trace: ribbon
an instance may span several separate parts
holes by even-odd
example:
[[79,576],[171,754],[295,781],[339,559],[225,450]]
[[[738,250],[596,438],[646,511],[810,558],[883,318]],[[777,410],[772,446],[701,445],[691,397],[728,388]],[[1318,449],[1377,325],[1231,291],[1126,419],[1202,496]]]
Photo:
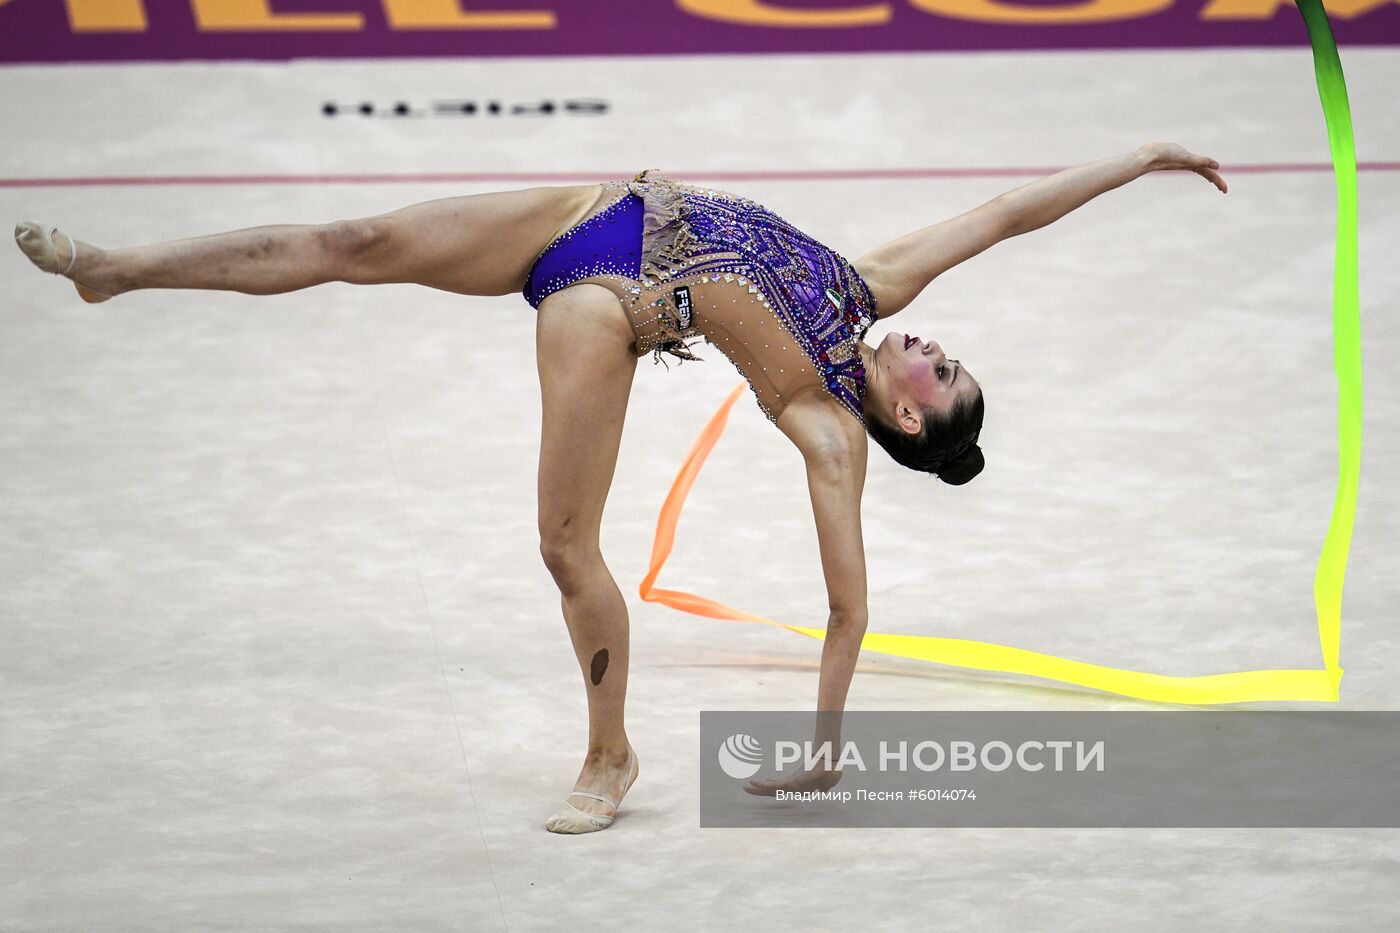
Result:
[[[1350,112],[1341,63],[1322,0],[1297,0],[1311,43],[1317,85],[1329,137],[1337,189],[1337,216],[1333,295],[1334,367],[1338,384],[1338,482],[1331,519],[1314,578],[1314,596],[1323,663],[1320,669],[1251,670],[1200,676],[1175,676],[1108,667],[994,643],[944,637],[866,632],[861,650],[969,669],[1031,676],[1154,702],[1196,705],[1211,705],[1266,701],[1338,701],[1342,672],[1339,662],[1343,581],[1354,521],[1360,464],[1362,395],[1358,279],[1356,164]],[[748,386],[740,381],[704,427],[681,466],[659,514],[649,569],[639,588],[640,598],[699,616],[768,624],[821,641],[826,630],[782,623],[687,592],[656,588],[655,582],[671,551],[679,517],[695,478],[723,432],[732,407]]]

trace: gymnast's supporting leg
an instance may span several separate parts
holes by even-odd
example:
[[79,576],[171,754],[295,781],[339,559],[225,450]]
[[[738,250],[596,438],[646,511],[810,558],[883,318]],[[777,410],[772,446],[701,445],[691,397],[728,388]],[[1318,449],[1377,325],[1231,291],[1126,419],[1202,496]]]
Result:
[[[599,794],[618,804],[629,785],[630,746],[623,721],[629,662],[629,629],[626,603],[600,552],[599,533],[604,504],[612,482],[625,415],[637,361],[629,347],[633,336],[614,295],[600,286],[584,284],[560,291],[542,302],[537,319],[537,357],[543,409],[538,489],[541,554],[561,593],[561,607],[585,685],[589,722],[587,754],[574,789]],[[587,832],[606,827],[614,808],[590,797],[570,796],[545,826],[554,832]],[[592,822],[578,810],[597,817]]]
[[[101,249],[79,239],[73,267],[69,241],[62,230],[51,237],[59,269],[86,288],[106,296],[147,288],[227,290],[257,295],[283,293],[335,281],[357,284],[417,283],[465,295],[503,295],[518,291],[537,252],[595,201],[600,185],[538,187],[432,200],[379,215],[319,224],[275,224],[130,248]],[[22,223],[15,233],[18,244],[41,268],[42,228]]]

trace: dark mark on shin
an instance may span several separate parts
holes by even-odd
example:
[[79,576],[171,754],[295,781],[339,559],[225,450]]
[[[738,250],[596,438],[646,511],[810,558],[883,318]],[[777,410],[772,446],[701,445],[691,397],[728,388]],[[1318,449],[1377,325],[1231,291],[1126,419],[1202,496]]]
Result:
[[609,657],[607,649],[600,649],[594,655],[591,662],[591,683],[595,686],[600,684],[607,669]]

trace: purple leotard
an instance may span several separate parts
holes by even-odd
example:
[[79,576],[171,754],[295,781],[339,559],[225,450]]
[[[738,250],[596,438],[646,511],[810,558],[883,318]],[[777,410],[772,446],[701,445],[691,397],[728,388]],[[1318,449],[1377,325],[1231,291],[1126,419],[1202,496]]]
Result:
[[610,288],[622,303],[636,336],[636,355],[653,352],[697,361],[685,340],[694,335],[721,349],[747,379],[764,414],[774,422],[794,394],[816,384],[864,423],[865,379],[857,344],[877,318],[875,298],[849,261],[755,201],[725,192],[682,184],[647,170],[630,181],[605,183],[615,196],[604,207],[547,245],[531,266],[521,293],[535,309],[553,292],[587,280]]

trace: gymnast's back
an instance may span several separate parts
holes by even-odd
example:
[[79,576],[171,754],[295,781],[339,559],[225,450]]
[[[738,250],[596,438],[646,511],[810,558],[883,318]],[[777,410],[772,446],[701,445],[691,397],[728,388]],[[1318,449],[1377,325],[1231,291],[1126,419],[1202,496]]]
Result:
[[606,181],[603,206],[546,246],[531,266],[521,293],[534,308],[555,291],[584,282],[602,285],[619,297],[635,336],[635,355],[668,353],[680,360],[701,360],[689,350],[699,340],[717,347],[745,377],[763,414],[774,424],[792,399],[805,390],[819,388],[864,424],[865,377],[858,343],[878,316],[873,294],[848,260],[755,201],[726,192],[683,184],[647,169],[628,181]]

